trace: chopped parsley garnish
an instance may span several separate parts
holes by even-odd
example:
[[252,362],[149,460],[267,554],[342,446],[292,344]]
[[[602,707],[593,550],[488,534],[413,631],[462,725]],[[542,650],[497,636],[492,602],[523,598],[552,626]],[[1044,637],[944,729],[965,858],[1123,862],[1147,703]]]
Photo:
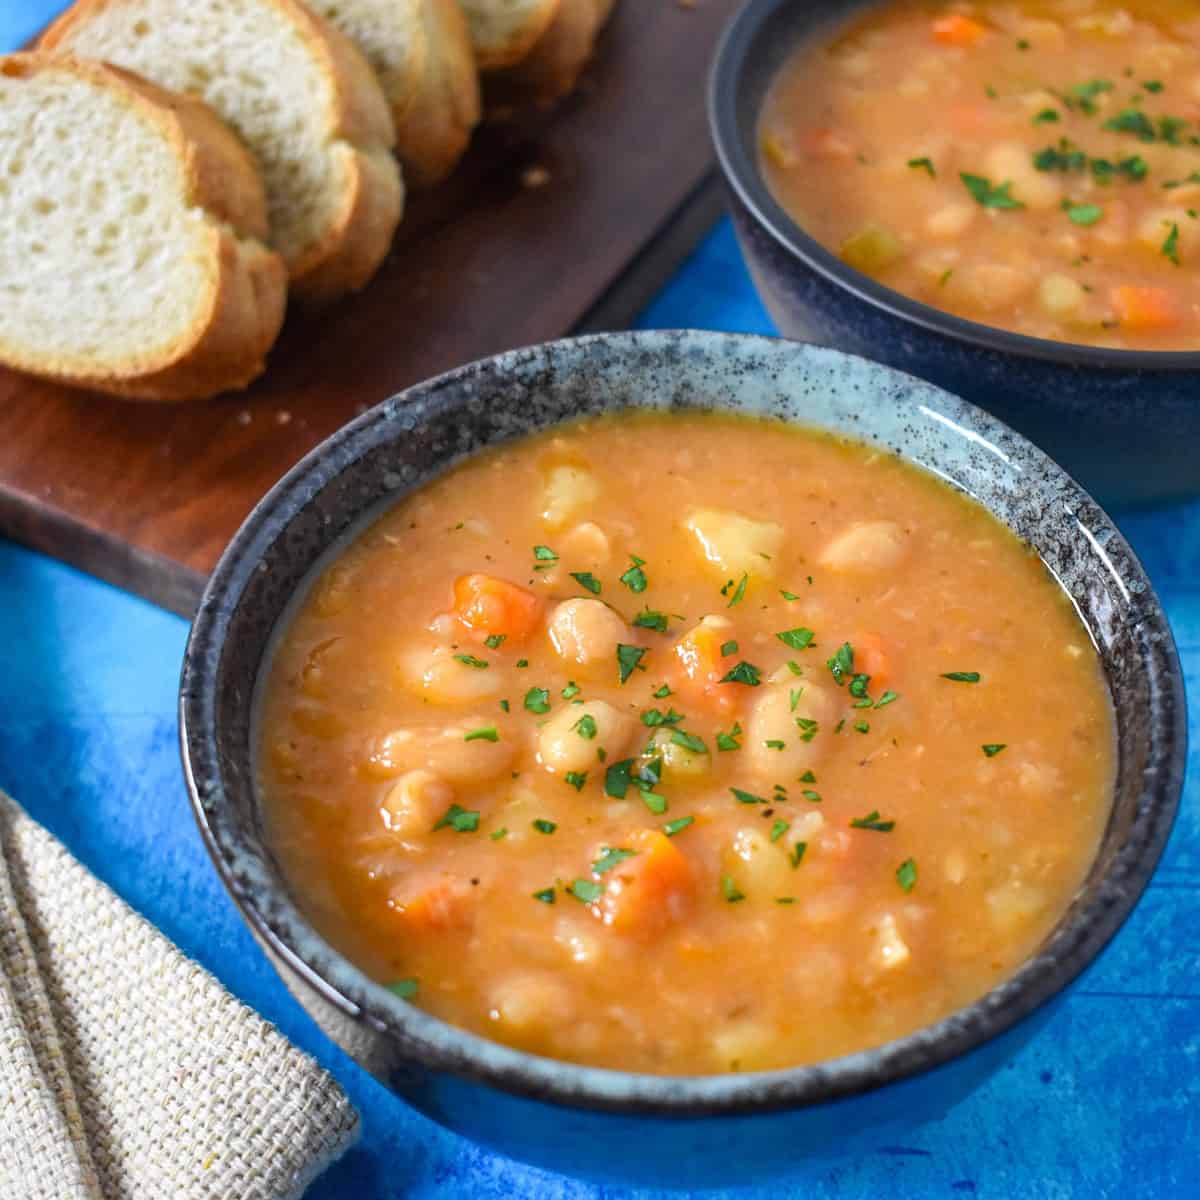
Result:
[[870,730],[870,724],[864,719],[860,718],[854,722],[854,729],[861,734],[867,734]]
[[814,790],[810,789],[805,789],[800,793],[803,797],[813,803],[822,803],[822,798],[820,794]]
[[583,903],[588,904],[596,902],[604,892],[604,885],[594,881],[579,878],[574,880],[567,890],[578,900]]
[[539,818],[531,822],[532,828],[538,832],[546,835],[553,834],[557,828],[557,824],[549,820]]
[[592,870],[595,875],[602,875],[611,870],[627,859],[636,855],[638,851],[622,848],[606,848],[598,859],[592,863]]
[[722,644],[720,648],[720,654],[723,657],[738,653],[738,642],[735,640],[729,640]]
[[1149,164],[1139,154],[1115,162],[1101,158],[1091,158],[1090,163],[1091,172],[1099,184],[1109,184],[1120,175],[1132,181],[1139,182],[1145,179],[1149,171]]
[[896,881],[905,893],[911,892],[917,881],[918,875],[917,867],[914,859],[908,858],[896,869]]
[[635,669],[645,669],[641,664],[641,660],[646,652],[644,648],[625,644],[618,644],[616,654],[618,665],[620,683],[624,684],[628,679]]
[[787,660],[786,665],[787,669],[795,676],[803,676],[804,672],[803,668],[793,660]]
[[1062,137],[1057,145],[1045,148],[1034,155],[1033,162],[1036,169],[1043,172],[1060,171],[1081,171],[1086,169],[1088,162],[1088,155],[1067,139]]
[[775,903],[781,905],[792,905],[798,903],[798,899],[795,897],[779,897],[775,899]]
[[729,733],[718,732],[716,736],[717,751],[732,751],[740,749],[740,744],[736,739],[741,735],[742,731],[740,724],[736,722]]
[[1031,43],[1026,39],[1022,38],[1017,40],[1016,45],[1018,49],[1023,51],[1031,49]]
[[975,684],[981,682],[981,675],[977,672],[957,671],[943,674],[941,678],[951,681],[965,683]]
[[1189,122],[1178,118],[1164,116],[1159,118],[1159,126],[1158,130],[1159,138],[1164,142],[1171,145],[1182,145],[1182,132],[1188,127]]
[[581,689],[574,681],[569,681],[567,686],[562,689],[561,694],[562,698],[566,700],[571,700],[580,693]]
[[817,778],[811,769],[810,769],[804,772],[799,778],[799,782],[810,783],[817,783]]
[[1141,86],[1147,91],[1153,94],[1161,93],[1166,86],[1160,81],[1156,80],[1150,80],[1148,81],[1143,81]]
[[547,688],[533,687],[528,690],[524,698],[524,709],[536,714],[543,714],[550,711],[549,692]]
[[1103,128],[1109,131],[1133,134],[1144,142],[1152,142],[1158,139],[1153,122],[1143,110],[1129,107],[1103,123]]
[[679,746],[693,753],[699,754],[709,752],[706,743],[698,736],[676,728],[671,735],[671,743]]
[[666,614],[646,608],[635,616],[632,623],[635,627],[644,628],[659,632],[666,632],[668,627],[668,620]]
[[1092,204],[1075,204],[1065,198],[1062,203],[1063,209],[1072,223],[1081,226],[1089,227],[1100,221],[1104,215],[1104,209],[1100,206]]
[[784,820],[776,818],[773,823],[770,831],[769,838],[770,842],[777,842],[790,828],[790,823]]
[[1170,190],[1196,183],[1200,183],[1200,170],[1192,173],[1185,178],[1178,180],[1167,181],[1162,184],[1162,188]]
[[634,763],[634,759],[626,759],[612,763],[607,767],[605,779],[605,794],[620,799],[624,799],[632,781],[632,770]]
[[555,888],[549,887],[531,894],[532,898],[538,901],[548,904],[554,904],[556,899]]
[[802,627],[777,633],[776,638],[794,650],[803,650],[809,647],[813,642],[815,635],[812,630]]
[[742,660],[719,680],[720,683],[737,683],[749,686],[758,686],[760,682],[760,668]]
[[666,698],[673,694],[672,690],[668,685],[664,684],[653,693],[654,698]]
[[409,999],[416,995],[419,989],[419,980],[413,977],[398,980],[387,985],[388,990],[402,999]]
[[838,721],[838,722],[834,729],[834,734],[840,734],[845,725],[845,719],[843,718]]
[[672,708],[665,714],[655,707],[643,713],[641,719],[643,724],[649,727],[657,727],[663,725],[674,725],[684,719],[684,714],[678,713]]
[[836,683],[840,686],[845,682],[846,677],[853,674],[854,654],[853,647],[847,642],[842,645],[826,663]]
[[489,834],[489,839],[493,841],[497,841],[501,840],[507,836],[508,832],[507,828],[503,826]]
[[595,738],[597,731],[597,725],[593,716],[586,713],[575,722],[572,728],[579,736],[590,741]]
[[766,739],[763,744],[768,748],[782,751],[785,747],[785,741],[778,739]]
[[666,811],[668,807],[668,802],[666,798],[647,789],[639,789],[639,795],[643,802],[649,810],[656,815],[660,815]]
[[454,654],[453,658],[467,666],[477,669],[487,669],[489,665],[487,661],[478,658],[469,654]]
[[591,572],[572,572],[571,577],[577,581],[579,585],[592,594],[597,595],[601,593],[602,587],[600,582]]
[[907,165],[909,168],[926,170],[931,178],[936,178],[936,170],[933,163],[929,157],[922,157],[908,160]]
[[849,822],[852,828],[882,832],[891,832],[895,826],[895,820],[881,820],[881,813],[877,810],[872,810],[867,816],[853,819]]
[[848,689],[849,694],[860,700],[867,698],[870,681],[870,676],[862,673],[856,673],[850,681]]
[[984,744],[981,748],[984,754],[989,758],[993,758],[1007,748],[1007,744]]
[[1061,118],[1057,110],[1050,108],[1045,108],[1033,116],[1033,124],[1042,124],[1059,122]]
[[804,688],[789,689],[789,711],[794,713],[804,692]]
[[559,560],[559,555],[549,547],[544,545],[534,545],[533,550],[535,562],[534,571],[544,570]]
[[510,711],[510,703],[508,699],[500,699],[499,704],[500,708],[506,713]]
[[635,555],[630,555],[632,565],[620,577],[620,581],[633,592],[640,593],[646,591],[648,580],[642,568],[646,561]]
[[476,729],[469,732],[464,735],[464,741],[469,742],[479,740],[483,740],[495,743],[499,741],[499,734],[496,726],[488,726]]
[[899,694],[891,690],[886,690],[873,707],[877,709],[883,708],[899,699]]
[[792,850],[789,856],[790,865],[794,869],[798,867],[804,858],[807,848],[807,842],[796,841],[793,846]]
[[800,599],[799,595],[784,589],[780,589],[780,593],[783,598],[788,601],[796,601]]
[[735,787],[730,787],[730,791],[738,802],[744,804],[765,804],[769,802],[764,798],[754,794]]
[[564,780],[569,786],[573,787],[576,791],[580,791],[586,783],[588,775],[586,771],[581,772],[577,771],[571,771],[564,774]]
[[939,286],[944,286],[954,276],[954,270],[951,268],[943,272],[938,281]]
[[527,668],[529,664],[528,660],[524,658],[517,660],[515,666],[518,668]]
[[689,815],[675,819],[666,823],[662,826],[662,830],[668,837],[672,837],[681,832],[694,823],[695,818]]
[[795,717],[794,720],[801,732],[801,741],[807,743],[811,743],[819,729],[819,723],[815,719],[802,717]]
[[[738,582],[728,603],[727,607],[731,608],[742,600],[745,594],[748,581],[748,574],[744,572],[741,578]],[[733,583],[731,582],[721,589],[722,596],[725,595],[728,587]]]
[[485,646],[491,649],[498,649],[506,639],[507,635],[503,634],[492,634],[485,638]]
[[1025,206],[1011,195],[1012,182],[1008,181],[994,186],[988,178],[963,172],[959,174],[962,182],[974,199],[983,207],[1001,210],[1022,210]]
[[1181,256],[1179,250],[1179,226],[1177,222],[1169,222],[1170,231],[1162,244],[1161,253],[1176,266],[1181,265]]
[[721,896],[729,903],[734,903],[745,899],[744,895],[737,887],[732,877],[728,875],[722,875],[720,883]]
[[1074,106],[1087,115],[1094,115],[1098,109],[1093,100],[1099,95],[1112,91],[1114,86],[1110,81],[1096,79],[1087,82],[1073,85],[1070,90],[1070,96],[1076,102]]
[[456,803],[450,805],[446,812],[433,827],[434,831],[449,826],[455,831],[460,833],[477,831],[481,814],[477,811],[465,810]]

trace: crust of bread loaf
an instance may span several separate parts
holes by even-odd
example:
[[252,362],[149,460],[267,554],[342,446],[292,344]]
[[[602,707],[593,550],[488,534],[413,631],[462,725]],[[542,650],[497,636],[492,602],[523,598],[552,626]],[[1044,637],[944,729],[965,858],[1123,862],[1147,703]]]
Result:
[[460,159],[481,116],[480,84],[467,22],[457,0],[420,0],[422,35],[417,39],[422,46],[416,83],[404,97],[391,97],[397,140],[397,151],[409,180],[424,188],[444,180]]
[[474,44],[474,53],[479,70],[498,70],[518,64],[527,56],[555,19],[563,0],[543,0],[523,27],[513,31],[509,38],[503,42],[487,45]]
[[[389,153],[396,140],[389,107],[372,68],[352,41],[297,0],[259,0],[280,12],[292,25],[329,80],[333,106],[328,127],[329,149],[346,157],[344,192],[336,217],[324,234],[288,267],[293,292],[302,302],[323,303],[366,285],[385,258],[403,211],[403,188],[398,170]],[[69,43],[74,30],[92,19],[135,0],[78,0],[40,36],[38,47],[51,51]]]
[[0,58],[0,71],[12,78],[31,79],[43,71],[66,72],[112,93],[159,129],[183,167],[186,191],[182,202],[205,211],[209,234],[210,281],[205,300],[190,328],[154,356],[109,363],[83,374],[49,353],[0,345],[0,357],[20,370],[97,390],[155,400],[182,400],[200,398],[245,387],[264,370],[266,354],[278,335],[286,308],[287,272],[282,259],[262,243],[268,227],[266,199],[254,160],[238,139],[208,107],[196,99],[171,93],[129,72],[95,62],[57,55],[30,53]]

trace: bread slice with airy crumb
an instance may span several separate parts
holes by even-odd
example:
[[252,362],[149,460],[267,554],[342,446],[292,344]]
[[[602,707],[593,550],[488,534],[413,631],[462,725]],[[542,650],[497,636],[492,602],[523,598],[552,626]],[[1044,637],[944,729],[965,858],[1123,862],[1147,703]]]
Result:
[[397,165],[390,152],[395,137],[389,109],[373,70],[350,40],[296,0],[79,0],[42,35],[40,47],[101,59],[136,72],[165,87],[204,99],[239,134],[259,162],[267,192],[272,243],[287,263],[293,290],[304,300],[324,302],[365,285],[385,258],[402,211],[403,192]]
[[396,131],[396,151],[403,165],[406,181],[427,187],[442,180],[459,161],[481,116],[479,80],[467,24],[457,0],[309,0],[313,8],[353,40],[375,70],[391,108]]
[[557,14],[562,0],[460,0],[466,16],[478,66],[483,71],[513,66],[524,59],[547,30]]
[[251,156],[222,122],[199,100],[172,95],[126,72],[97,63],[37,53],[0,57],[0,361],[17,369],[70,384],[146,399],[183,401],[245,386],[263,371],[265,355],[278,334],[286,307],[287,273],[281,258],[263,244],[268,228],[264,189]]

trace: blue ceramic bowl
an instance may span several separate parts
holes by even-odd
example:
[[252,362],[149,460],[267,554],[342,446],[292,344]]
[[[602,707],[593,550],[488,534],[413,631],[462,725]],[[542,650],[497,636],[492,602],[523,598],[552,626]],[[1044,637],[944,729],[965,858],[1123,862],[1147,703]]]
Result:
[[[1047,1015],[1050,1003],[1095,957],[1131,911],[1160,857],[1181,793],[1186,735],[1181,675],[1165,615],[1132,551],[1096,504],[1042,453],[991,417],[927,383],[837,351],[760,338],[706,333],[634,333],[586,338],[515,351],[459,369],[391,398],[338,432],[300,463],[256,508],[223,555],[201,601],[187,649],[181,687],[181,730],[185,768],[197,819],[222,878],[284,981],[323,1029],[378,1078],[436,1121],[515,1157],[599,1180],[694,1186],[770,1175],[809,1155],[854,1151],[944,1111],[1014,1053]],[[715,1077],[659,1077],[581,1067],[522,1053],[446,1024],[379,987],[315,933],[271,852],[255,781],[255,696],[273,641],[319,569],[384,508],[480,449],[582,414],[625,408],[718,409],[769,415],[853,436],[922,465],[976,498],[1037,549],[1073,598],[1102,655],[1117,715],[1121,763],[1113,815],[1097,862],[1076,901],[1035,957],[982,1000],[934,1026],[872,1051],[793,1070]]]
[[710,128],[728,187],[734,224],[754,282],[776,325],[785,336],[835,346],[911,372],[984,407],[1037,443],[1111,506],[1147,504],[1200,495],[1200,352],[1147,352],[1086,347],[1015,334],[953,316],[887,288],[851,268],[807,234],[773,198],[759,170],[757,126],[765,95],[781,67],[804,42],[827,39],[844,22],[880,0],[829,0],[817,5],[791,0],[748,0],[730,25],[719,48],[709,83]]

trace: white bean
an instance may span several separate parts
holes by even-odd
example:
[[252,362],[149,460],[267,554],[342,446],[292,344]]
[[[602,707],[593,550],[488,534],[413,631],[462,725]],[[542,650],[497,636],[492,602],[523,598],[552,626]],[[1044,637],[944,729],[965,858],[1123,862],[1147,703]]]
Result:
[[766,577],[774,576],[774,562],[782,547],[785,534],[783,527],[772,522],[757,521],[736,513],[707,509],[693,511],[685,520],[684,527],[693,534],[705,559],[719,567],[728,577],[748,573]]
[[907,555],[909,549],[908,538],[899,525],[890,521],[868,521],[854,524],[833,539],[820,554],[820,565],[836,570],[857,571],[881,571],[894,569]]
[[604,749],[607,762],[620,758],[631,740],[635,727],[634,720],[603,700],[593,700],[580,704],[568,704],[561,708],[546,722],[539,733],[538,756],[543,766],[555,773],[583,771],[596,766],[599,762],[597,750]]
[[[748,720],[744,744],[747,764],[760,779],[787,784],[823,758],[832,735],[830,724],[834,709],[832,698],[819,685],[797,679],[794,687],[772,685],[763,689]],[[794,709],[792,705],[792,692],[799,693]],[[816,726],[800,725],[798,719],[803,722],[816,721]]]
[[384,825],[388,830],[401,836],[413,836],[428,832],[453,801],[453,789],[443,778],[427,770],[417,769],[407,772],[392,784],[384,796],[380,809]]
[[[455,656],[457,652],[448,646],[412,645],[400,655],[397,666],[399,681],[408,690],[437,705],[461,705],[489,698],[498,693],[504,682],[498,672],[489,667],[478,667]],[[463,652],[465,658],[479,658]]]
[[601,601],[587,598],[575,598],[560,603],[555,609],[549,621],[549,636],[556,651],[566,662],[584,667],[608,666],[615,674],[617,644],[630,641],[630,631],[621,617]]
[[568,465],[558,465],[550,470],[543,489],[541,517],[547,528],[554,531],[564,528],[569,522],[583,514],[599,497],[600,487],[594,476],[584,468]]

